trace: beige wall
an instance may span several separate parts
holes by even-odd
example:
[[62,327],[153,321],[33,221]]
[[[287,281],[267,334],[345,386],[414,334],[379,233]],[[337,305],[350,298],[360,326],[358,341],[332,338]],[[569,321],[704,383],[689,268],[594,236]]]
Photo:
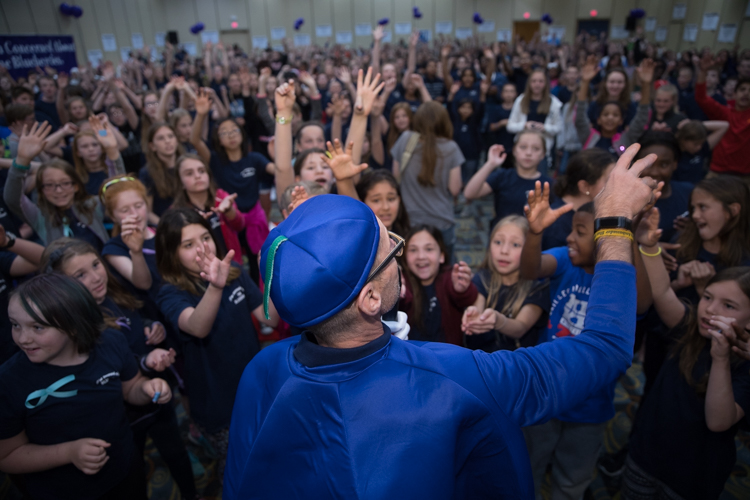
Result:
[[[570,40],[576,29],[577,19],[588,19],[591,9],[598,10],[598,19],[609,19],[612,25],[623,25],[630,8],[640,7],[646,9],[648,17],[657,17],[657,25],[669,27],[666,45],[673,49],[710,46],[716,49],[727,48],[731,45],[716,42],[718,31],[699,31],[696,43],[682,42],[684,23],[696,23],[700,26],[704,12],[720,13],[720,23],[735,23],[739,26],[736,41],[743,47],[750,47],[750,18],[743,17],[749,0],[666,0],[661,2],[642,0],[77,0],[71,2],[82,7],[85,13],[81,19],[64,18],[57,10],[62,0],[0,0],[0,34],[69,34],[75,37],[79,61],[86,61],[86,50],[102,48],[101,34],[107,33],[115,34],[119,51],[104,53],[105,59],[119,61],[121,47],[131,46],[131,33],[142,33],[145,45],[154,45],[156,32],[178,30],[180,42],[195,41],[200,51],[201,37],[190,34],[189,27],[198,21],[204,22],[207,30],[218,30],[224,43],[238,43],[247,50],[251,45],[251,37],[267,36],[271,45],[279,42],[270,40],[272,27],[284,27],[290,40],[296,33],[308,33],[314,43],[334,42],[336,32],[348,31],[352,33],[354,45],[368,46],[372,37],[356,36],[354,26],[360,23],[374,25],[381,17],[388,17],[391,21],[387,28],[393,31],[397,22],[411,22],[414,29],[430,29],[435,36],[435,22],[451,21],[454,28],[470,28],[488,41],[495,39],[495,33],[478,33],[472,22],[473,13],[478,10],[487,21],[495,21],[495,30],[512,28],[513,20],[523,20],[523,12],[530,12],[530,20],[538,20],[544,13],[550,13],[556,25],[566,26],[566,40]],[[673,3],[687,3],[687,15],[684,21],[671,20]],[[315,32],[315,25],[330,24],[333,30],[333,38],[317,38]],[[418,6],[424,15],[420,20],[412,19],[412,6]],[[294,31],[293,22],[303,16],[305,23],[299,32]],[[238,30],[231,30],[231,16],[236,16]],[[394,40],[402,38],[393,32]],[[654,33],[647,34],[653,39]]]

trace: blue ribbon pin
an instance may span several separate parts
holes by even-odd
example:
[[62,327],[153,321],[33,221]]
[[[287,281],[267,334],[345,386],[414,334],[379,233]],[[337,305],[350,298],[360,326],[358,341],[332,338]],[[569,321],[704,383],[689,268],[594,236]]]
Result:
[[[34,409],[44,403],[49,396],[60,398],[67,398],[76,396],[78,391],[76,390],[59,392],[55,392],[65,385],[75,380],[75,375],[71,374],[55,382],[45,389],[41,389],[33,392],[26,398],[25,406],[30,409]],[[39,400],[35,405],[29,402],[33,400],[39,398]]]

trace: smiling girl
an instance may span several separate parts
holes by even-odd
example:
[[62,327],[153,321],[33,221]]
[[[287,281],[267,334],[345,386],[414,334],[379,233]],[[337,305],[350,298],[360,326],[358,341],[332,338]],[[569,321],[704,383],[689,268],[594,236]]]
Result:
[[407,313],[411,329],[409,335],[410,340],[441,342],[464,345],[461,333],[461,317],[465,308],[475,303],[477,296],[477,288],[471,281],[472,273],[468,265],[464,262],[446,266],[446,255],[441,231],[428,225],[416,225],[406,237],[404,260],[405,285],[398,309]]
[[[46,122],[41,125],[37,123],[27,132],[25,127],[18,146],[18,154],[9,173],[4,192],[4,199],[9,208],[25,222],[33,228],[41,240],[46,243],[64,236],[83,239],[99,250],[109,238],[103,223],[104,211],[98,199],[86,193],[84,185],[73,167],[65,161],[54,160],[43,165],[36,173],[36,184],[39,189],[38,206],[23,193],[23,182],[28,173],[31,160],[43,150],[50,127]],[[110,127],[97,129],[97,136],[109,141],[114,137]]]
[[539,332],[543,329],[546,323],[546,313],[549,309],[549,293],[547,285],[531,280],[520,280],[520,264],[521,254],[528,230],[528,223],[524,216],[512,215],[504,218],[493,229],[485,258],[479,270],[472,280],[478,290],[477,301],[465,311],[462,321],[462,329],[466,335],[466,347],[473,349],[480,349],[490,353],[499,350],[514,350],[519,347],[528,347],[536,345]]
[[101,310],[88,290],[74,279],[54,273],[47,273],[25,282],[12,294],[8,309],[14,342],[23,350],[0,367],[0,471],[22,475],[31,498],[81,499],[86,498],[146,498],[146,484],[143,463],[136,451],[123,400],[134,405],[166,404],[171,400],[170,386],[160,378],[148,379],[142,375],[122,333],[107,328]]
[[170,209],[163,217],[157,229],[156,254],[158,267],[165,284],[160,290],[157,301],[162,312],[178,333],[183,347],[186,370],[185,382],[189,391],[191,416],[219,455],[218,477],[222,479],[228,444],[228,433],[235,393],[245,367],[259,351],[257,334],[252,322],[253,317],[263,324],[275,327],[278,322],[278,315],[271,304],[269,320],[263,313],[261,292],[246,272],[231,261],[235,251],[231,250],[224,256],[218,252],[208,221],[191,208]]
[[733,267],[721,271],[709,281],[697,305],[689,306],[680,300],[669,285],[669,278],[659,248],[658,209],[653,209],[639,225],[636,235],[649,277],[656,310],[660,318],[669,329],[672,351],[659,373],[648,398],[643,401],[636,417],[624,474],[623,498],[654,498],[658,496],[689,499],[718,498],[735,464],[736,454],[734,439],[740,422],[750,409],[750,362],[743,362],[732,353],[726,336],[731,332],[733,323],[744,326],[750,322],[750,267]]

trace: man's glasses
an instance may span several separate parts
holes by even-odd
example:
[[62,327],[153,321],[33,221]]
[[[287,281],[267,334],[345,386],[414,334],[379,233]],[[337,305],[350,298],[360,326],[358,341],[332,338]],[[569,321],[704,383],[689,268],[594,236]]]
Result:
[[405,244],[405,240],[400,236],[392,232],[388,232],[390,239],[395,242],[395,246],[383,260],[370,274],[365,284],[369,283],[371,281],[382,271],[388,266],[391,260],[402,255]]

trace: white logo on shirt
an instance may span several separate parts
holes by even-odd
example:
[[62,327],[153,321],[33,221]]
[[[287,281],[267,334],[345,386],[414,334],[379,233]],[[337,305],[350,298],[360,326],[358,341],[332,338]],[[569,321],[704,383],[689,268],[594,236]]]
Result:
[[428,313],[431,314],[438,304],[438,301],[437,297],[431,297],[430,299]]
[[464,133],[468,132],[468,127],[465,123],[463,126],[462,124],[461,132]]
[[210,220],[211,225],[211,229],[215,229],[221,226],[221,220],[217,217],[212,217]]
[[8,215],[7,211],[3,208],[0,208],[0,218],[3,218],[8,216]]
[[228,299],[236,305],[245,300],[245,292],[243,286],[239,286],[232,291]]
[[249,167],[244,169],[240,172],[240,174],[243,178],[247,178],[251,177],[255,175],[255,170],[253,167]]
[[572,336],[578,336],[583,330],[587,307],[588,302],[583,300],[579,300],[574,293],[571,293],[567,302],[564,306],[563,312],[559,323],[568,330]]
[[108,373],[99,378],[96,382],[97,385],[106,385],[112,378],[120,376],[119,372],[115,371]]

